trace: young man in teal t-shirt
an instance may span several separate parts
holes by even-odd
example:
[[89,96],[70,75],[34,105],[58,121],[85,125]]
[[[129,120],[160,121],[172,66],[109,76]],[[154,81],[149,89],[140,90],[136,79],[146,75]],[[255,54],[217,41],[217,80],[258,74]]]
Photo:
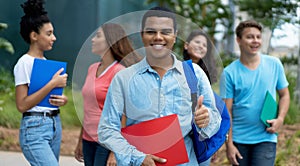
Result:
[[[236,28],[237,42],[240,48],[240,58],[236,60],[226,67],[222,73],[220,86],[221,96],[224,100],[231,115],[232,123],[232,127],[229,133],[229,138],[226,144],[227,156],[230,162],[234,165],[256,165],[273,166],[276,155],[277,132],[282,125],[289,107],[290,100],[287,80],[285,76],[283,65],[278,58],[273,57],[259,53],[262,43],[262,27],[256,21],[242,21]],[[260,116],[265,96],[268,90],[275,100],[277,90],[279,97],[278,117],[267,121],[271,127],[267,127],[260,119]]]

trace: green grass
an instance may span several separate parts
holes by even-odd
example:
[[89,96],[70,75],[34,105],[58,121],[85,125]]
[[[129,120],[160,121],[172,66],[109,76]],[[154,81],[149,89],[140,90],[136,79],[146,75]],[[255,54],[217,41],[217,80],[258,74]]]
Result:
[[300,121],[299,105],[300,104],[298,104],[293,100],[291,100],[288,113],[287,114],[284,121],[284,124],[292,124],[299,123]]
[[284,147],[280,148],[281,149],[277,148],[277,153],[275,162],[275,166],[279,166],[284,165],[289,161],[287,160],[291,158],[295,158],[295,160],[298,160],[299,158],[300,149],[300,145],[296,146],[295,145],[296,139],[298,139],[299,141],[300,135],[300,131],[296,131],[291,137],[286,140],[285,139],[285,143]]
[[282,151],[278,153],[277,153],[275,161],[275,166],[281,166],[285,164],[283,163],[287,163],[286,162],[285,160],[288,155],[286,151]]
[[8,71],[3,68],[0,68],[0,76],[1,74],[0,81],[0,126],[8,127],[11,128],[15,128],[19,127],[21,116],[21,115],[17,110],[15,105],[14,80],[11,72]]
[[15,97],[13,92],[8,92],[10,93],[2,93],[0,96],[0,126],[2,126],[10,128],[18,128],[20,124],[21,114],[16,108],[15,101]]
[[[68,95],[68,102],[65,106],[61,107],[60,106],[61,114],[62,125],[64,128],[68,128],[77,127],[81,126],[81,122],[80,120],[83,113],[83,111],[81,110],[76,111],[75,108],[72,95],[72,91],[70,87],[68,87],[64,89],[64,93],[67,97]],[[78,92],[78,94],[76,92],[76,95],[82,95]]]
[[295,137],[300,138],[300,131],[298,131],[295,133]]
[[290,93],[290,104],[288,112],[285,118],[284,124],[290,124],[299,123],[300,121],[300,115],[299,110],[300,106],[298,102],[294,100],[294,92],[296,88],[296,79],[291,72],[287,72],[286,76],[289,83],[289,84],[288,88]]

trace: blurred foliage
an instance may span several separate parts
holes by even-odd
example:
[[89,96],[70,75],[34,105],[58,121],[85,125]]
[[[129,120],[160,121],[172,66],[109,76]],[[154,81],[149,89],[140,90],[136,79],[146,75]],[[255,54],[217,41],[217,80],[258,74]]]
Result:
[[19,127],[21,115],[17,110],[15,104],[15,92],[14,94],[15,89],[13,76],[11,72],[1,67],[0,70],[0,76],[1,74],[0,81],[0,126],[3,126],[11,128],[15,128]]
[[0,95],[0,126],[6,127],[9,128],[19,128],[21,118],[22,114],[16,109],[15,101],[14,88],[12,91],[5,93],[1,92]]
[[224,5],[220,0],[168,0],[149,0],[146,2],[151,3],[155,2],[159,4],[159,6],[168,6],[173,9],[174,9],[176,13],[188,19],[190,19],[191,22],[195,23],[202,29],[209,34],[210,38],[213,39],[214,34],[219,33],[219,32],[216,28],[217,24],[221,24],[222,25],[226,28],[225,33],[226,34],[231,34],[233,33],[231,29],[232,29],[233,23],[232,14],[228,5]]
[[246,12],[250,17],[261,23],[265,26],[270,28],[272,30],[279,27],[284,23],[299,24],[299,19],[297,15],[297,8],[299,8],[300,2],[300,0],[235,0],[235,5],[239,6],[239,10],[242,11]]
[[0,23],[0,31],[7,28],[8,26],[8,25],[4,23]]
[[223,66],[224,68],[230,64],[232,62],[237,59],[239,58],[235,55],[236,54],[224,52],[220,52],[220,54],[219,54],[222,60]]
[[[68,103],[64,106],[60,107],[61,113],[60,117],[61,117],[62,124],[63,128],[70,128],[77,127],[81,127],[81,122],[79,119],[80,116],[81,118],[81,115],[79,115],[74,106],[74,104],[72,92],[71,88],[69,86],[64,89],[64,96],[65,94],[68,98]],[[79,94],[81,95],[80,92]],[[77,93],[76,95],[78,95]]]
[[14,79],[11,72],[6,70],[5,68],[1,67],[0,68],[0,76],[1,74],[0,81],[0,92],[3,93],[9,93],[13,91],[14,89]]
[[[15,54],[13,53],[15,52],[13,46],[9,41],[4,38],[0,37],[0,49],[3,49],[11,54]],[[4,23],[0,23],[0,31],[4,30],[4,29],[8,28],[8,25]]]
[[283,64],[290,65],[297,65],[298,63],[298,57],[293,57],[295,56],[291,57],[283,56],[285,57],[280,58],[280,59]]
[[289,110],[285,118],[284,124],[293,124],[299,122],[300,122],[300,112],[299,114],[300,104],[295,100],[294,99],[294,93],[296,89],[296,78],[291,72],[287,72],[286,75],[287,79],[289,83],[288,89],[289,89],[291,99],[290,102]]

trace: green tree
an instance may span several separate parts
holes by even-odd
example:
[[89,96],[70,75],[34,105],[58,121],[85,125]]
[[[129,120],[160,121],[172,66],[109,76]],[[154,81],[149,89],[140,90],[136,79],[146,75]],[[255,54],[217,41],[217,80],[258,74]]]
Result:
[[233,25],[233,21],[234,20],[230,19],[232,14],[228,5],[224,5],[220,0],[149,0],[146,2],[151,3],[155,2],[162,6],[166,5],[175,10],[176,13],[188,19],[192,22],[196,24],[206,32],[207,32],[212,40],[214,40],[213,36],[215,36],[213,35],[220,32],[216,29],[217,24],[220,24],[227,28],[224,33],[227,34],[231,34],[233,33],[231,29]]
[[[4,49],[5,50],[11,54],[14,54],[14,50],[13,46],[9,41],[2,37],[0,37],[0,49]],[[8,25],[4,23],[0,23],[0,31],[1,31],[7,28],[8,26]]]
[[235,5],[239,6],[239,10],[242,11],[247,12],[248,15],[265,26],[271,28],[269,29],[274,30],[276,28],[280,28],[281,25],[285,23],[298,24],[299,24],[299,20],[297,16],[297,8],[299,8],[300,2],[300,0],[235,0]]

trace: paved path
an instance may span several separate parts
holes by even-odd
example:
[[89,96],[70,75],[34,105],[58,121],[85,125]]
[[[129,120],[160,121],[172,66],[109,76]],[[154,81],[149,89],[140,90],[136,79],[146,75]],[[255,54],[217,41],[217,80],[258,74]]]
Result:
[[[3,166],[30,166],[30,165],[25,158],[21,152],[16,152],[0,151],[0,165]],[[81,166],[85,165],[83,163],[79,163],[74,157],[70,156],[60,156],[60,166]]]

